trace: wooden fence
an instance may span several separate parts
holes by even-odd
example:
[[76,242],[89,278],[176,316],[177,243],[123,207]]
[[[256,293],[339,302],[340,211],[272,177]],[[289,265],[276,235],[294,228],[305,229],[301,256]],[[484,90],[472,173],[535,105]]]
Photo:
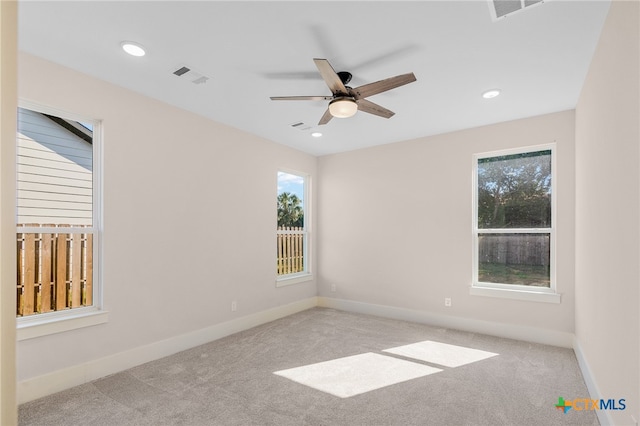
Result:
[[[61,228],[61,232],[17,233],[17,316],[24,316],[92,305],[93,249],[93,233],[65,233]],[[65,228],[71,225],[51,225],[25,224],[24,227],[50,227]]]
[[277,271],[278,275],[282,275],[304,271],[304,239],[303,228],[299,227],[277,227],[278,231],[282,231],[277,234]]
[[550,257],[550,238],[549,234],[480,234],[479,243],[479,259],[481,263],[487,263],[519,265],[548,266]]

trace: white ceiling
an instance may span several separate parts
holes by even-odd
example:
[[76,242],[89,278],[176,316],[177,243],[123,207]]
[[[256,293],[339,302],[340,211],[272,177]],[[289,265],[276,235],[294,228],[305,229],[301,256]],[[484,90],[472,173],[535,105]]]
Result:
[[[146,1],[134,2],[52,1],[38,2],[21,0],[19,10],[19,49],[265,138],[318,156],[574,108],[609,7],[609,1],[549,0],[493,22],[488,1],[349,1],[222,2]],[[327,58],[337,71],[349,71],[353,74],[352,87],[413,71],[418,81],[368,98],[397,114],[387,119],[360,112],[350,119],[335,119],[321,128],[322,138],[310,137],[328,104],[324,101],[270,101],[269,96],[308,95],[331,95],[314,64],[313,58]],[[147,47],[147,55],[138,59],[127,55],[119,48],[122,40],[133,40]],[[211,79],[199,85],[171,73],[184,65]],[[480,93],[493,87],[503,90],[500,97],[484,101]],[[303,131],[289,125],[300,121],[312,127]]]

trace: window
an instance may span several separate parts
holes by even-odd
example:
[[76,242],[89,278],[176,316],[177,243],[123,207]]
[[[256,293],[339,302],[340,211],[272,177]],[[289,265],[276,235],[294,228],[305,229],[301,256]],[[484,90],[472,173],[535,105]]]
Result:
[[515,150],[474,156],[474,190],[474,287],[540,293],[555,293],[554,270],[554,245],[553,146],[546,146],[523,150]]
[[277,185],[278,189],[277,198],[277,267],[278,285],[292,284],[310,279],[310,263],[308,253],[308,235],[307,192],[308,179],[305,175],[279,171],[277,177]]
[[17,314],[19,327],[84,315],[94,312],[100,307],[99,274],[99,202],[100,198],[98,164],[100,125],[99,121],[69,116],[37,107],[18,109],[16,218],[17,228]]

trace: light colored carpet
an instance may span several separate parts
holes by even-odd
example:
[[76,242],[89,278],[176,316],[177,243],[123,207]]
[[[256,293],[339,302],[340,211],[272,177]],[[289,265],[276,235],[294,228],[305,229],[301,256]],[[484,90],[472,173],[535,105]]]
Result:
[[[594,411],[559,410],[554,407],[560,397],[571,399],[589,396],[572,350],[321,308],[315,308],[99,380],[22,405],[19,410],[20,425],[244,425],[437,425],[598,425]],[[306,377],[307,383],[285,374],[312,368],[296,378]],[[346,387],[350,390],[339,396],[334,395]],[[330,383],[323,390],[318,383]]]

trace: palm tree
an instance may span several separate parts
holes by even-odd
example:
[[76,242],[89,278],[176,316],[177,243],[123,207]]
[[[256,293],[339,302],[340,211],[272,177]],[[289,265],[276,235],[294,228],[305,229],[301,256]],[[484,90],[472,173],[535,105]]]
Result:
[[280,193],[277,198],[278,206],[277,211],[278,223],[278,227],[304,227],[304,214],[302,206],[302,200],[297,195],[286,192]]

